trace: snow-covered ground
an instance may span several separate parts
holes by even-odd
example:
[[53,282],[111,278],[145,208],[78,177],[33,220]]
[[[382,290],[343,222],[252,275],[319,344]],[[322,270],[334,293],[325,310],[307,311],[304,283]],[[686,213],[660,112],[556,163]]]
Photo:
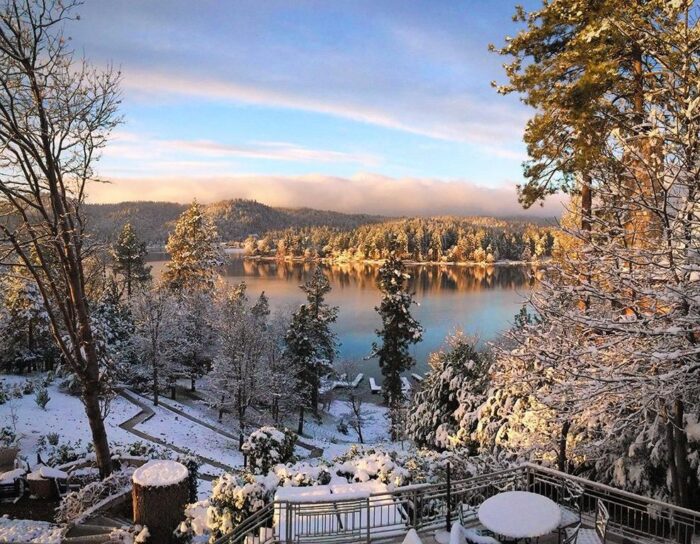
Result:
[[0,542],[7,543],[15,543],[58,544],[60,541],[60,528],[53,524],[47,522],[26,520],[13,520],[3,516],[0,519]]
[[[80,440],[85,447],[91,442],[91,434],[84,408],[79,398],[61,392],[58,388],[58,379],[47,388],[51,399],[44,410],[37,405],[33,394],[23,396],[17,399],[12,399],[0,406],[0,427],[13,427],[13,413],[16,417],[16,431],[20,439],[21,453],[33,462],[36,460],[36,447],[40,436],[50,433],[58,433],[60,437],[59,445]],[[106,421],[110,442],[115,443],[126,444],[136,441],[136,437],[119,427],[120,423],[129,419],[139,412],[139,408],[122,398],[117,396],[111,404]],[[7,375],[2,377],[0,381],[11,385],[25,382],[27,377]],[[35,374],[31,379],[37,380],[41,377]]]
[[[243,464],[243,455],[239,452],[237,442],[228,437],[224,436],[209,428],[198,424],[171,411],[161,406],[157,407],[150,405],[156,415],[135,428],[163,440],[175,446],[189,450],[197,455],[217,461],[231,467]],[[146,403],[151,402],[141,397]]]

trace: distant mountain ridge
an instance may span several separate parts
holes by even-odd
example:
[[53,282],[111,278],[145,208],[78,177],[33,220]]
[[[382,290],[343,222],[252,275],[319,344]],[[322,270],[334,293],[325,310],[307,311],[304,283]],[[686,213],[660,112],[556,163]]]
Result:
[[[307,208],[293,208],[271,207],[253,200],[233,199],[203,205],[206,212],[213,220],[223,241],[241,240],[250,235],[263,235],[269,231],[298,227],[326,226],[346,230],[352,229],[365,224],[382,222],[389,218],[365,214],[351,214]],[[112,242],[126,222],[131,222],[140,237],[149,244],[164,244],[179,215],[186,209],[189,205],[169,202],[134,201],[112,204],[85,204],[85,210],[88,222],[88,230],[99,239]]]

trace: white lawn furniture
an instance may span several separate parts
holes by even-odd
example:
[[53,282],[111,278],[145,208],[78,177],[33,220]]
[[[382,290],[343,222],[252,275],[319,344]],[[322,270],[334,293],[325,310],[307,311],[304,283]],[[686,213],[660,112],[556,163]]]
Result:
[[566,537],[569,538],[573,535],[576,535],[573,541],[577,544],[603,544],[606,542],[607,530],[609,519],[609,513],[606,507],[602,501],[598,499],[597,503],[594,529],[582,528],[579,525],[573,528],[566,530]]

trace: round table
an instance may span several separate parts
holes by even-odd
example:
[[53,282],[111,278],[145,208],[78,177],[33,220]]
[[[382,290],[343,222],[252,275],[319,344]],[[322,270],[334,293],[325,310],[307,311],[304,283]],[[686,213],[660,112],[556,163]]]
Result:
[[519,491],[511,491],[494,495],[482,503],[478,511],[479,521],[488,529],[498,535],[516,540],[543,536],[557,530],[561,521],[561,510],[555,502],[539,494]]

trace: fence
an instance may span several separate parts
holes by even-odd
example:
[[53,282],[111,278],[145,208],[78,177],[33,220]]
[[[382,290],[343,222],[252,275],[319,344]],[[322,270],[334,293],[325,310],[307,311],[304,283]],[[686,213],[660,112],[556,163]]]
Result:
[[231,533],[218,540],[217,544],[243,544],[252,541],[252,536],[258,537],[261,544],[284,543],[327,543],[374,542],[402,535],[412,527],[419,531],[441,527],[458,518],[466,525],[478,523],[477,513],[479,505],[489,497],[504,491],[525,490],[544,495],[561,504],[564,486],[575,485],[583,491],[576,499],[584,521],[591,524],[598,499],[604,502],[610,514],[609,535],[635,542],[695,544],[700,533],[700,513],[620,490],[533,464],[524,464],[515,468],[481,475],[468,479],[435,484],[421,484],[402,487],[390,492],[377,493],[365,497],[334,500],[275,501],[243,522]]

